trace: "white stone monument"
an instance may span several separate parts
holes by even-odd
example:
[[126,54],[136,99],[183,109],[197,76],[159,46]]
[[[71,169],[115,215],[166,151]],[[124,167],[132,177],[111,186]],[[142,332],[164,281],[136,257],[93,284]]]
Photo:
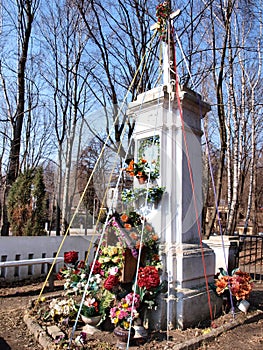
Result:
[[[163,279],[167,280],[169,289],[167,298],[160,297],[159,309],[151,313],[152,320],[149,324],[150,329],[184,328],[197,324],[202,320],[210,318],[209,300],[215,313],[216,304],[220,305],[221,301],[212,291],[207,291],[207,284],[214,281],[215,265],[215,255],[212,249],[202,244],[198,224],[200,220],[202,209],[202,192],[201,119],[210,109],[209,105],[203,101],[200,95],[184,87],[179,89],[179,94],[175,93],[174,83],[169,81],[166,73],[164,85],[141,94],[129,106],[128,115],[136,119],[136,126],[134,134],[135,146],[135,162],[142,154],[150,163],[153,159],[159,163],[160,177],[155,182],[160,186],[165,186],[165,191],[162,200],[157,209],[149,210],[145,212],[146,217],[153,225],[161,240],[160,252],[163,264]],[[164,61],[169,59],[167,55]],[[152,144],[153,140],[159,140]],[[135,182],[135,186],[141,186]],[[192,181],[190,176],[192,172]]]

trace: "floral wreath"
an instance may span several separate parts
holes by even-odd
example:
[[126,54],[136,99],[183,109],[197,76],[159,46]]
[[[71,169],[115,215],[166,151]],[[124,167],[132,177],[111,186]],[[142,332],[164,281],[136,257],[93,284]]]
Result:
[[167,20],[169,16],[169,7],[168,2],[165,1],[157,6],[156,8],[157,24],[157,30],[159,34],[159,36],[162,41],[166,41],[167,39]]

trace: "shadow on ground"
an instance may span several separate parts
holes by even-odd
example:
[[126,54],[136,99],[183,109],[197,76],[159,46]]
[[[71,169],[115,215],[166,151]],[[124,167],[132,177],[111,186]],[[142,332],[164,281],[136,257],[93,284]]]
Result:
[[11,350],[11,348],[1,336],[0,338],[0,349],[3,350]]

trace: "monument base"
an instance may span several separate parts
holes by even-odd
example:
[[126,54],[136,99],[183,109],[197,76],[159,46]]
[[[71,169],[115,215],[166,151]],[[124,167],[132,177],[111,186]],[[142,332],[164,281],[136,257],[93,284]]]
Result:
[[[175,324],[177,328],[184,329],[195,326],[199,323],[206,320],[212,320],[221,313],[222,309],[222,299],[216,295],[214,291],[210,290],[207,292],[204,286],[203,290],[199,289],[193,290],[187,289],[177,290],[177,295],[176,312],[177,316]],[[210,312],[209,300],[208,298],[210,295],[210,299],[212,318]]]
[[[222,311],[222,299],[215,294],[215,292],[205,286],[209,283],[214,283],[215,257],[213,250],[205,245],[202,247],[196,244],[185,244],[178,244],[169,245],[169,248],[162,246],[162,260],[165,266],[164,271],[168,271],[168,284],[169,291],[165,294],[160,295],[157,301],[158,307],[154,310],[147,310],[145,326],[150,330],[162,330],[178,328],[183,329],[194,326],[205,320],[211,320],[211,311],[212,313],[212,319]],[[201,267],[205,264],[205,269]],[[173,277],[169,281],[169,276]]]

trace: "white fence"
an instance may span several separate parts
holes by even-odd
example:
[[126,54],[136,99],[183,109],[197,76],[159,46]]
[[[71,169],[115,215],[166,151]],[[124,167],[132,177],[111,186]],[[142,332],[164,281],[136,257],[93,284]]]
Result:
[[[56,256],[61,243],[64,238],[63,236],[37,236],[31,237],[10,236],[6,237],[0,237],[0,262],[44,258],[52,258]],[[11,267],[0,267],[0,287],[1,285],[1,281],[14,281],[26,279],[31,279],[46,275],[48,267],[46,263],[41,265],[15,266]],[[77,251],[79,254],[79,260],[84,260],[90,249],[90,253],[88,258],[88,262],[91,263],[94,255],[93,243],[97,238],[97,236],[87,235],[89,236],[79,236],[75,235],[66,237],[58,256],[63,257],[65,252],[70,251]],[[60,262],[56,264],[54,272],[57,272],[64,262]]]

